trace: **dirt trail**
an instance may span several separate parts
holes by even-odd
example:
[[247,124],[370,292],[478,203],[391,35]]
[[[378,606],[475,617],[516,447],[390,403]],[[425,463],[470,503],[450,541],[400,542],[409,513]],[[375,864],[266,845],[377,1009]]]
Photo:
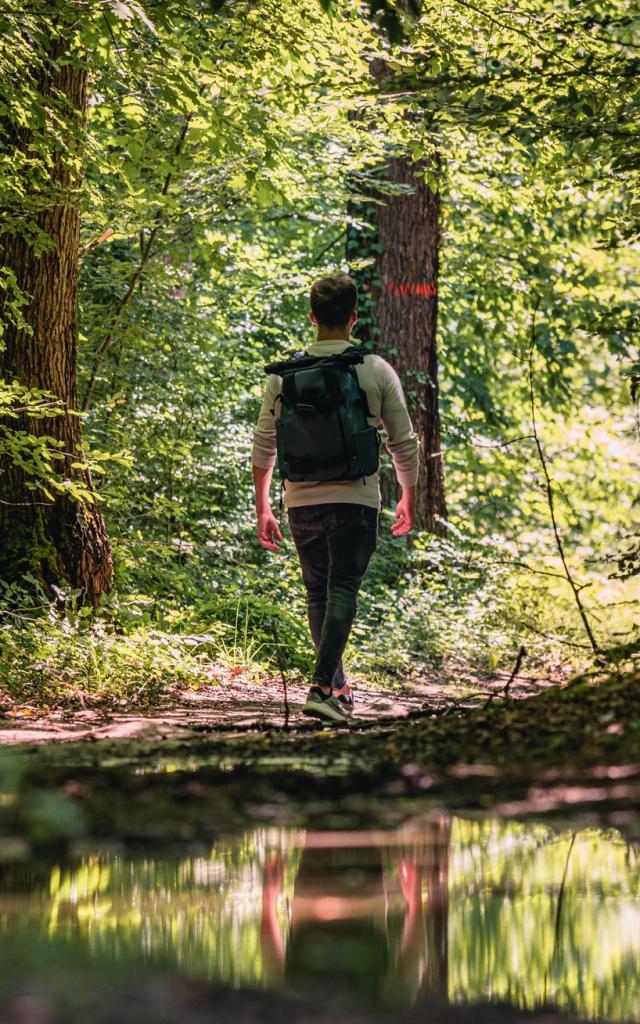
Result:
[[[278,679],[257,679],[245,673],[233,675],[227,672],[223,683],[198,690],[172,690],[163,701],[148,708],[134,708],[130,711],[90,707],[74,709],[44,709],[32,704],[18,705],[4,710],[0,719],[0,744],[42,744],[65,741],[176,737],[211,727],[229,727],[229,732],[282,725],[284,718],[282,682]],[[399,684],[388,690],[353,679],[352,683],[356,697],[356,718],[361,721],[403,718],[414,712],[437,710],[457,702],[466,707],[476,706],[486,701],[491,691],[500,694],[509,678],[509,673],[496,673],[492,678],[461,687],[436,681]],[[530,696],[563,680],[521,675],[510,683],[509,693],[513,698]],[[301,726],[310,721],[301,714],[309,684],[291,681],[288,685],[291,726]]]

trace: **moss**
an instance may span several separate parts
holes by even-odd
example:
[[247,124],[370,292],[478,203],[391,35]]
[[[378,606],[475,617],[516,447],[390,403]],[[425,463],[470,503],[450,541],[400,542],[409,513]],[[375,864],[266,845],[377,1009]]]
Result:
[[48,586],[54,579],[58,585],[68,582],[63,562],[51,538],[47,533],[42,509],[36,509],[35,513],[30,509],[28,517],[13,516],[10,521],[6,522],[0,534],[0,577],[9,582],[20,582],[25,574],[30,574],[43,585]]

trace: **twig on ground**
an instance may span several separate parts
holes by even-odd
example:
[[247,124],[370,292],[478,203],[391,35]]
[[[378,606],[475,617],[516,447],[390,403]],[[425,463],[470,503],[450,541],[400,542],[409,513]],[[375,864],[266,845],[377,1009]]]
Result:
[[518,673],[526,653],[525,647],[521,644],[513,670],[503,690],[503,696],[505,699],[508,695],[510,687]]
[[484,706],[490,704],[495,695],[495,691],[482,690],[478,690],[463,696],[454,701],[443,709],[439,711],[435,712],[436,717],[442,717],[449,714],[454,711],[458,710],[464,703],[477,697],[483,697],[488,698]]
[[290,710],[288,698],[287,680],[282,663],[280,648],[275,618],[271,616],[271,626],[273,634],[276,654],[276,658],[283,686],[284,702],[284,725],[285,731],[289,731],[289,722]]
[[[496,697],[508,698],[510,688],[518,673],[526,653],[525,645],[521,645],[516,660],[514,667],[505,685],[501,689],[493,690],[480,690],[467,694],[455,701],[440,712],[436,712],[436,715],[446,715],[456,710],[466,702],[476,697],[487,697],[486,701],[481,707],[482,710],[490,706]],[[535,681],[532,677],[529,681]]]

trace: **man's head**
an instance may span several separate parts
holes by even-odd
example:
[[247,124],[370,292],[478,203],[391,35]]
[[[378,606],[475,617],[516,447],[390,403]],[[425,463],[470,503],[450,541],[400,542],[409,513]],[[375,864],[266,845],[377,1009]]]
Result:
[[336,329],[342,331],[356,323],[357,288],[353,280],[347,275],[343,273],[336,273],[317,279],[312,285],[310,294],[311,316],[312,321],[321,329]]

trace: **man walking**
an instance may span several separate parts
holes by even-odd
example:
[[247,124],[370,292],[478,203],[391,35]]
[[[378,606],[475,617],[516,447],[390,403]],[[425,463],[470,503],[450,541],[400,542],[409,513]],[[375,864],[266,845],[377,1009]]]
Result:
[[[333,722],[345,722],[353,712],[354,698],[341,661],[356,612],[357,593],[377,543],[378,516],[381,505],[378,470],[353,479],[328,479],[326,470],[323,479],[286,478],[284,494],[290,528],[299,557],[306,591],[309,624],[317,655],[304,713]],[[402,492],[390,530],[397,538],[410,532],[414,524],[416,486],[418,471],[418,440],[411,423],[400,381],[390,364],[377,355],[363,352],[363,357],[354,367],[370,427],[382,426],[387,436],[386,442]],[[278,552],[282,534],[270,506],[269,491],[276,454],[276,423],[282,411],[283,377],[270,374],[254,435],[252,462],[256,497],[257,531],[261,546]],[[357,288],[346,274],[338,273],[315,280],[310,293],[310,319],[317,328],[317,340],[306,349],[310,357],[333,357],[350,350],[350,333],[356,321]]]

